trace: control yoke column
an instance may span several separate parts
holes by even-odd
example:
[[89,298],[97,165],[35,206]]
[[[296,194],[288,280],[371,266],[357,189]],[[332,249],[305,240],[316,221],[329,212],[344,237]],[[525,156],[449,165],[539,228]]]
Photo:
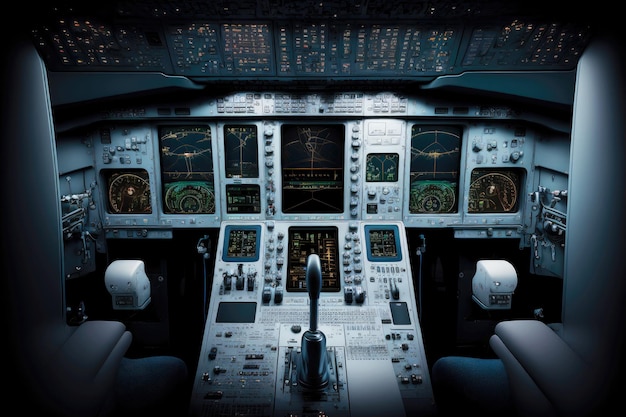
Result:
[[301,363],[298,369],[298,380],[300,384],[306,388],[319,390],[323,389],[328,385],[329,379],[326,345],[326,338],[324,334],[317,329],[318,323],[318,301],[322,287],[321,264],[320,257],[316,254],[312,254],[307,257],[306,274],[306,284],[310,301],[310,325],[308,330],[302,335],[301,359]]

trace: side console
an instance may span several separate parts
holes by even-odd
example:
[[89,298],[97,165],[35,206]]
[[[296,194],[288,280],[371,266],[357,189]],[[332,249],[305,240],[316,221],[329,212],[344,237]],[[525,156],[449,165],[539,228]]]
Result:
[[191,416],[231,415],[278,416],[330,416],[435,415],[435,407],[419,321],[405,230],[401,222],[328,221],[320,222],[263,221],[242,223],[224,222],[221,226],[203,340],[191,400]]

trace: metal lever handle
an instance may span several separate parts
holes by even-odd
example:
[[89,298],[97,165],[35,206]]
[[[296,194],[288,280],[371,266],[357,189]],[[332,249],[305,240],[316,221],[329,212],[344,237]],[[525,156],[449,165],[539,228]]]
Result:
[[318,321],[318,301],[321,291],[322,283],[321,261],[318,254],[310,254],[307,259],[306,272],[306,284],[310,300],[310,324],[309,331],[317,331]]

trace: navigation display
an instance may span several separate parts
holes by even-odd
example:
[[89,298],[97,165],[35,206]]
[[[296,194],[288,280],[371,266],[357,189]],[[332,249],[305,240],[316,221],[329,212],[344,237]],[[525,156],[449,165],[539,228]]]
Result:
[[462,133],[461,128],[450,126],[428,126],[416,124],[412,126],[411,133],[410,189],[409,206],[409,213],[414,214],[453,213],[458,212],[458,188],[461,157],[461,141]]
[[282,213],[342,213],[344,209],[344,151],[345,129],[344,124],[314,125],[283,125],[281,133],[282,193]]
[[224,125],[225,173],[227,178],[259,178],[258,149],[257,125]]
[[340,290],[340,278],[339,271],[340,267],[338,247],[338,230],[335,226],[325,227],[301,227],[291,226],[288,232],[288,250],[286,287],[288,291],[307,291],[306,284],[306,264],[308,255],[315,253],[320,257],[322,272],[322,291],[331,292]]
[[165,213],[215,213],[214,169],[213,164],[211,128],[204,126],[161,126],[159,130],[159,138],[163,195],[163,209]]

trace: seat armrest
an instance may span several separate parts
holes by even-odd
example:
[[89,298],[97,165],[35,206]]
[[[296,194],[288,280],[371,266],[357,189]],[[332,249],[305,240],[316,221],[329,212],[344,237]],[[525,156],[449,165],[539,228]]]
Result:
[[132,341],[132,336],[123,323],[112,321],[87,321],[78,327],[52,357],[48,368],[42,374],[43,389],[48,389],[47,396],[51,402],[50,406],[65,415],[97,416],[111,394],[117,372],[121,361]]
[[[495,334],[490,343],[498,355],[503,356],[497,351],[506,348],[538,388],[555,408],[560,415],[576,416],[587,415],[588,410],[597,398],[597,393],[594,389],[594,374],[591,366],[583,361],[555,331],[542,322],[534,320],[513,320],[498,323],[495,328]],[[502,343],[499,347],[497,338]]]

